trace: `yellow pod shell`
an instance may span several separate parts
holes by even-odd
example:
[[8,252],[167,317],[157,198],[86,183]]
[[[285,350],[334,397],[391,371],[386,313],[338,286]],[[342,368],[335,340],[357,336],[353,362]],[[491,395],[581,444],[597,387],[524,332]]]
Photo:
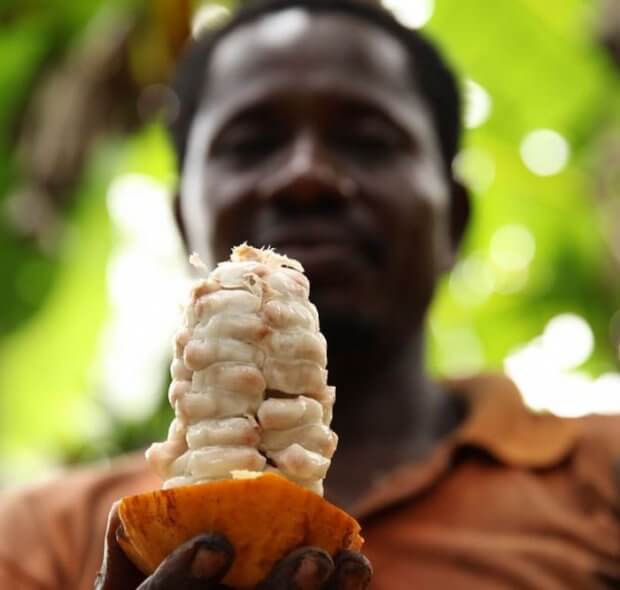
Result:
[[227,480],[154,491],[126,497],[120,502],[119,515],[124,531],[119,541],[123,549],[137,567],[147,575],[152,574],[166,556],[182,544],[197,535],[208,532],[224,534],[235,548],[235,561],[222,582],[238,590],[249,590],[255,588],[266,577],[277,562],[296,548],[309,545],[320,547],[332,555],[343,549],[359,550],[363,543],[358,522],[340,509],[316,494],[276,474],[268,473],[255,478]]

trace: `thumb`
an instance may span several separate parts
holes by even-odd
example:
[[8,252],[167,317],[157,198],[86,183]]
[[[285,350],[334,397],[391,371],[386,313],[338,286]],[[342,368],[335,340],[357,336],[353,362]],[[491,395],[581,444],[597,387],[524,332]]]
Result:
[[106,529],[103,560],[100,570],[95,580],[94,590],[135,590],[144,578],[140,571],[133,565],[117,542],[117,537],[122,528],[118,512],[119,502],[115,502],[110,511]]
[[169,590],[179,588],[186,590],[199,590],[221,588],[219,583],[230,567],[234,558],[234,549],[228,540],[221,535],[213,534],[203,534],[195,537],[179,547],[164,560],[153,574],[141,584],[137,590]]

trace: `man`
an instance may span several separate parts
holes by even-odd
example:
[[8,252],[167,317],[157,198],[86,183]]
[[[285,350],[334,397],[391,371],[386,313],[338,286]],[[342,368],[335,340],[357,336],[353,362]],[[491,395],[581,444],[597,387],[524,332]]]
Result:
[[[182,173],[177,219],[189,249],[212,261],[226,258],[231,247],[245,240],[257,246],[269,244],[299,259],[306,268],[329,347],[330,382],[337,386],[337,405],[333,426],[341,438],[326,485],[326,496],[359,518],[367,541],[364,550],[374,567],[373,588],[546,589],[619,587],[620,581],[620,515],[612,465],[620,457],[619,420],[599,417],[572,421],[527,412],[511,382],[501,377],[483,376],[458,382],[434,383],[424,371],[423,344],[424,318],[440,275],[450,268],[468,219],[467,193],[452,176],[451,162],[458,149],[460,105],[454,77],[432,46],[373,5],[351,0],[267,0],[241,12],[227,26],[198,43],[180,67],[177,89],[182,109],[172,129]],[[139,459],[129,457],[107,472],[97,469],[83,471],[0,504],[0,522],[14,523],[15,538],[0,538],[0,579],[18,588],[88,588],[102,550],[104,519],[112,500],[158,485]],[[114,509],[109,519],[105,557],[97,584],[99,589],[214,588],[234,557],[225,539],[206,533],[175,552],[152,577],[143,581],[115,543],[118,524]],[[333,560],[314,548],[301,549],[284,560],[265,583],[265,588],[365,588],[371,575],[364,557],[350,552]]]

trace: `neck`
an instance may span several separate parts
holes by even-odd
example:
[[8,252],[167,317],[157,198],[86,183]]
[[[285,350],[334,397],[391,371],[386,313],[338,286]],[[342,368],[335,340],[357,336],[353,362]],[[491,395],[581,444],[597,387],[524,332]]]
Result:
[[371,351],[362,358],[356,357],[355,366],[346,367],[346,359],[330,357],[330,379],[337,387],[337,400],[332,428],[339,434],[341,448],[353,444],[380,442],[393,443],[397,439],[411,439],[412,434],[423,435],[432,433],[424,431],[434,430],[434,415],[438,409],[439,392],[437,387],[427,376],[424,369],[423,340],[422,334],[418,334],[396,352]]
[[[348,505],[363,493],[372,480],[387,470],[400,464],[414,462],[424,458],[446,434],[457,426],[460,415],[452,400],[441,392],[439,386],[431,381],[424,369],[423,336],[420,332],[397,352],[382,347],[383,353],[369,353],[363,360],[357,355],[355,366],[348,366],[346,359],[334,355],[330,357],[330,381],[336,385],[336,402],[332,427],[339,436],[339,443],[329,475],[330,492],[341,505]],[[359,465],[359,474],[354,473]]]

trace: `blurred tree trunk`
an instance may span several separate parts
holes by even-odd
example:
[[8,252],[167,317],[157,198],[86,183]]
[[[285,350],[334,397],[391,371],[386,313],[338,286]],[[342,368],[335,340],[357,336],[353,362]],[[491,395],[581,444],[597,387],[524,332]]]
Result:
[[602,4],[601,14],[599,28],[600,39],[619,68],[620,68],[620,0],[604,0]]
[[128,133],[151,118],[165,111],[170,94],[165,92],[165,86],[174,63],[189,34],[190,0],[154,0],[133,11],[103,8],[78,38],[58,60],[45,66],[36,82],[18,126],[17,153],[18,174],[23,180],[10,196],[7,206],[10,221],[19,234],[36,240],[44,249],[53,243],[58,230],[61,210],[70,200],[93,146],[99,137],[113,133]]

